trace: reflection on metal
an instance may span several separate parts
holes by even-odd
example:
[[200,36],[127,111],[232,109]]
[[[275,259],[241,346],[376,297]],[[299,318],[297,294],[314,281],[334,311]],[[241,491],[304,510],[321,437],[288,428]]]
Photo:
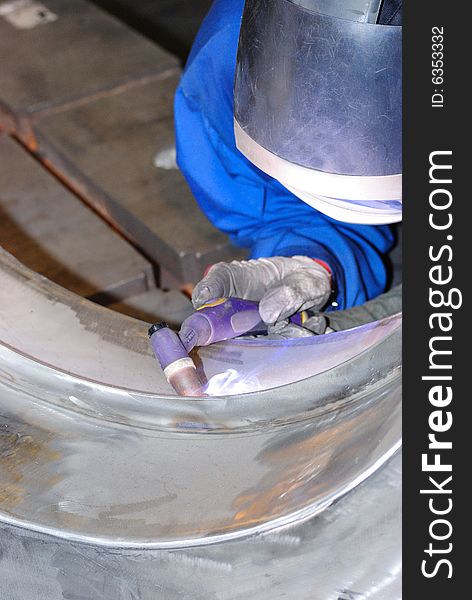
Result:
[[[319,560],[303,567],[305,582],[331,586],[332,592],[308,598],[343,598],[342,589],[351,589],[349,581],[362,581],[361,594],[366,594],[370,580],[378,583],[398,566],[399,555],[398,524],[398,503],[386,527],[385,540],[376,538],[375,559],[363,565],[348,557],[336,525],[330,523],[334,537],[321,556],[313,532],[326,542],[330,537],[328,523],[337,513],[333,501],[362,482],[394,454],[400,443],[400,315],[349,331],[289,343],[229,341],[199,352],[196,358],[207,378],[233,367],[252,378],[256,365],[259,390],[244,394],[190,400],[174,396],[152,357],[147,338],[147,325],[83,300],[26,269],[8,254],[0,253],[0,273],[0,522],[29,529],[31,537],[48,533],[65,540],[115,548],[137,548],[151,552],[200,546],[199,557],[231,553],[230,566],[250,553],[271,555],[271,544],[284,565],[289,554]],[[386,498],[389,494],[377,476],[343,499],[343,506],[349,506],[353,541],[364,526],[356,514],[362,515],[367,529],[381,521],[381,514],[356,503],[364,488]],[[279,535],[298,539],[293,549],[275,541]],[[263,577],[262,564],[251,566],[254,577]],[[320,558],[327,555],[332,568],[325,573]],[[289,583],[280,571],[281,589]],[[338,562],[338,552],[347,557],[345,564]],[[162,598],[186,597],[173,594]]]
[[310,205],[336,219],[348,222],[377,224],[401,221],[402,142],[401,27],[376,24],[379,1],[338,0],[246,0],[240,29],[234,85],[235,138],[238,149],[254,164]]
[[[402,28],[353,21],[316,13],[286,0],[247,0],[241,23],[234,88],[234,117],[244,132],[263,148],[288,162],[321,172],[350,176],[381,177],[401,174],[401,123],[402,113],[401,52]],[[359,199],[348,196],[335,196],[341,199]]]
[[313,11],[324,15],[328,15],[353,21],[362,22],[377,23],[378,15],[382,0],[289,0],[294,4],[296,4]]
[[256,600],[401,600],[400,558],[401,460],[399,454],[365,482],[314,518],[282,530],[202,547],[165,550],[137,549],[113,549],[72,542],[0,523],[0,578],[3,592],[14,589],[14,594],[6,600],[60,600],[76,598],[86,600],[245,600],[249,598]]

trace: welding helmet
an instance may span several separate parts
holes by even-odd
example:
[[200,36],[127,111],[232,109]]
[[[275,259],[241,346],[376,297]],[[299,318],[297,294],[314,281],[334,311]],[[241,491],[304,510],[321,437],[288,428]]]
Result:
[[311,206],[338,220],[354,223],[383,224],[400,221],[402,216],[401,109],[401,25],[401,2],[395,0],[328,0],[246,0],[240,32],[234,88],[234,125],[237,148],[254,164]]

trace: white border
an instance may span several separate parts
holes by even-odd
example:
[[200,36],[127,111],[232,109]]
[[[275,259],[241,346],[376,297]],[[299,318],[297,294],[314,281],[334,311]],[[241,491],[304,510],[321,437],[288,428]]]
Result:
[[[237,148],[256,166],[274,178],[305,202],[331,217],[345,222],[375,224],[385,224],[401,221],[403,211],[386,208],[375,208],[354,204],[348,201],[369,201],[402,200],[402,174],[386,176],[353,176],[328,173],[311,169],[295,164],[283,159],[262,147],[249,136],[234,118],[234,130]],[[316,196],[310,191],[316,189]]]

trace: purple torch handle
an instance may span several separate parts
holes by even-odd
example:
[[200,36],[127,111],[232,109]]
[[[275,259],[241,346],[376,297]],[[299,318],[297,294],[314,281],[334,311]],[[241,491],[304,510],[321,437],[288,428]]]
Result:
[[263,332],[267,329],[260,316],[257,302],[235,298],[220,298],[207,303],[184,321],[180,330],[179,336],[188,352],[195,346],[202,346],[229,339],[251,332]]
[[[259,302],[233,297],[215,299],[206,304],[185,320],[180,329],[179,336],[188,352],[196,346],[204,346],[212,343],[234,338],[249,333],[263,333],[267,332],[267,326],[261,319],[259,312]],[[302,320],[301,314],[297,313],[290,319],[293,324],[301,324]]]

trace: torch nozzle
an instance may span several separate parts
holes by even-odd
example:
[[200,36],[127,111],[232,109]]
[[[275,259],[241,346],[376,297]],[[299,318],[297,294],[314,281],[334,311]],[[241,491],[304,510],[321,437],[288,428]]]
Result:
[[203,387],[193,362],[178,335],[168,327],[166,323],[156,323],[150,327],[148,332],[154,353],[161,366],[168,381],[179,395],[188,396],[204,396]]

